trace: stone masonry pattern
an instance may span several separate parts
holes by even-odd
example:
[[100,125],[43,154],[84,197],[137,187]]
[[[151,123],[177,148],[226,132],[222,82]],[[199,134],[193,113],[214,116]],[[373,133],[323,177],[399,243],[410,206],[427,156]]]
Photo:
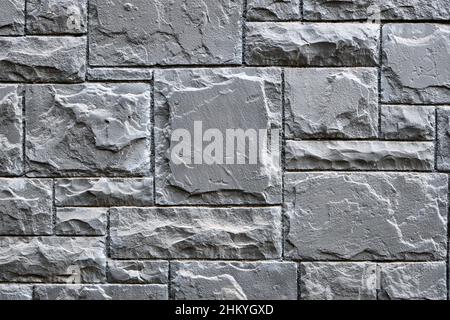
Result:
[[[450,171],[450,3],[446,0],[103,0],[0,0],[0,300],[259,299],[317,300],[322,299],[407,300],[416,299],[447,300],[449,295],[448,178]],[[168,156],[173,147],[170,135],[181,127],[192,131],[195,120],[208,128],[279,129],[281,165],[270,162],[240,165],[217,164],[173,165]]]

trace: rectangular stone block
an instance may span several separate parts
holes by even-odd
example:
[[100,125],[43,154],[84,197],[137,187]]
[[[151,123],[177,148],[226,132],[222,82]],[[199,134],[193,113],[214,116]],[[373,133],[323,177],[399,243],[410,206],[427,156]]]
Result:
[[414,171],[431,171],[434,169],[435,153],[434,143],[430,142],[361,141],[287,141],[285,150],[286,158],[286,170],[355,170]]
[[52,82],[75,83],[84,81],[85,77],[86,63],[86,37],[38,37],[0,37],[0,72],[0,81],[13,82]]
[[437,118],[437,160],[436,162],[437,166],[437,170],[442,171],[450,171],[450,111],[450,107],[439,107],[436,112]]
[[57,235],[90,236],[98,236],[105,235],[107,230],[107,208],[58,208],[56,214],[56,218],[55,231]]
[[375,24],[347,23],[335,23],[331,24],[317,23],[307,23],[274,22],[254,23],[247,23],[245,60],[248,65],[306,66],[310,67],[314,66],[345,67],[364,67],[377,66],[379,61],[379,26]]
[[52,218],[53,214],[52,207],[52,193],[53,185],[51,179],[24,179],[20,178],[8,179],[0,178],[0,235],[48,235],[53,233],[53,229]]
[[297,300],[297,264],[289,262],[243,262],[193,261],[191,262],[173,262],[172,267],[172,284],[171,288],[173,296],[176,300]]
[[447,255],[447,209],[448,177],[443,174],[403,173],[299,173],[286,175],[285,184],[286,214],[289,220],[289,228],[285,244],[285,256],[293,259],[322,260],[326,259],[341,260],[394,260],[403,259],[420,261],[425,260],[444,260]]
[[104,238],[84,237],[0,237],[0,282],[59,283],[75,282],[88,283],[104,282],[106,278],[106,251]]
[[378,71],[374,68],[323,68],[319,69],[285,69],[285,97],[286,119],[285,135],[289,138],[339,138],[343,139],[352,138],[376,138],[378,134]]
[[90,83],[81,85],[45,85],[29,86],[26,93],[27,109],[26,115],[27,123],[27,164],[30,176],[50,175],[59,176],[108,176],[129,175],[142,176],[150,173],[150,106],[151,94],[149,85],[137,83],[117,84]]
[[0,17],[0,35],[24,35],[25,19],[25,0],[2,0],[1,4]]
[[354,263],[341,262],[343,263],[327,262],[306,262],[300,264],[300,287],[302,300],[377,300],[377,264],[368,262]]
[[108,282],[114,283],[135,284],[168,284],[169,265],[169,261],[130,261],[110,260],[108,263]]
[[293,20],[297,20],[301,19],[301,5],[300,0],[247,0],[247,19],[251,21],[274,21]]
[[91,81],[149,81],[153,80],[153,69],[148,68],[91,68],[87,70],[87,79]]
[[383,138],[394,140],[426,140],[433,141],[435,137],[435,129],[436,125],[435,118],[435,107],[431,106],[418,106],[384,105],[381,109],[381,131]]
[[168,300],[168,289],[166,285],[115,285],[111,284],[95,285],[81,285],[75,284],[73,285],[39,285],[35,287],[35,299],[38,300]]
[[104,207],[119,206],[151,206],[154,204],[153,197],[153,178],[105,178],[86,178],[64,179],[56,179],[55,188],[55,202],[57,206],[75,206],[79,207],[88,206]]
[[450,103],[450,58],[450,48],[448,44],[450,39],[450,26],[448,25],[426,23],[422,24],[386,24],[383,28],[382,76],[381,80],[382,92],[382,101],[386,103],[423,104]]
[[181,1],[143,0],[129,0],[125,3],[119,0],[93,0],[89,2],[90,32],[90,64],[94,66],[118,66],[212,64],[240,64],[242,59],[242,30],[243,0],[192,1],[188,4]]
[[4,85],[0,84],[0,175],[11,176],[20,175],[23,170],[23,118],[22,120],[23,94],[22,89],[16,85]]
[[27,0],[27,34],[83,34],[87,32],[87,0]]
[[[279,139],[282,121],[281,90],[281,70],[276,68],[228,68],[224,69],[158,70],[155,74],[155,135],[156,157],[156,196],[158,204],[171,205],[180,204],[281,204],[280,144]],[[245,146],[245,150],[239,149],[239,140]],[[267,140],[261,135],[261,131],[266,134]]]
[[447,270],[445,262],[425,262],[423,263],[402,263],[382,264],[380,277],[381,279],[381,288],[379,296],[381,300],[447,300]]
[[33,298],[33,286],[31,285],[13,284],[0,284],[0,301],[9,301],[28,300],[32,300]]
[[281,208],[225,208],[221,209],[199,208],[111,208],[110,216],[111,257],[119,259],[143,259],[147,258],[166,259],[172,258],[181,259],[260,259],[279,258],[281,254]]

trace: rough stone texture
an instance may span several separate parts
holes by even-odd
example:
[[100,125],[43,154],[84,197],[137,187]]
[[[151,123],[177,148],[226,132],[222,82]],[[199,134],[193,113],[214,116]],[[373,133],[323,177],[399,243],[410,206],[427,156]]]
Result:
[[333,263],[313,262],[311,263],[300,263],[300,281],[301,299],[306,300],[377,300],[377,265],[373,263]]
[[20,178],[14,179],[6,179],[0,178],[0,235],[47,235],[52,234],[52,218],[53,214],[52,207],[52,181],[48,179],[24,179]]
[[0,175],[4,175],[8,176],[21,174],[23,170],[23,143],[22,110],[22,91],[17,85],[4,85],[0,84]]
[[388,103],[414,103],[419,104],[450,103],[450,61],[448,57],[450,53],[450,26],[437,24],[388,24],[383,27],[383,48],[382,59],[383,63],[381,83],[382,87],[382,101]]
[[1,4],[0,17],[0,35],[24,35],[25,17],[25,0],[2,0]]
[[378,136],[378,77],[376,69],[369,68],[353,69],[286,69],[285,74],[285,80],[286,134],[287,138],[373,138]]
[[107,209],[103,208],[57,208],[55,231],[57,235],[96,236],[105,235],[107,226]]
[[363,19],[371,19],[375,20],[379,19],[396,20],[449,20],[450,14],[450,7],[447,0],[339,0],[335,1],[325,0],[303,0],[304,16],[304,20],[340,20]]
[[403,300],[447,300],[447,280],[446,273],[447,271],[445,262],[440,262],[432,263],[429,262],[425,263],[402,263],[384,264],[381,268],[381,286],[380,299]]
[[301,7],[300,0],[247,0],[247,17],[249,20],[260,21],[278,21],[300,19],[301,17]]
[[418,260],[442,260],[447,258],[447,204],[448,180],[446,175],[436,174],[405,173],[399,174],[387,173],[300,173],[298,174],[287,174],[285,179],[286,187],[285,195],[286,211],[289,221],[289,231],[286,239],[285,250],[287,257],[298,259],[375,260],[394,260],[399,259]]
[[0,81],[21,82],[25,81],[32,82],[62,82],[66,83],[81,82],[84,80],[86,67],[86,37],[0,37],[0,71]]
[[5,284],[0,284],[0,301],[4,301],[7,300],[11,301],[20,300],[32,300],[33,298],[33,286],[31,285],[6,284]]
[[175,299],[186,300],[207,300],[211,299],[218,300],[291,300],[297,298],[297,284],[295,280],[297,276],[297,264],[289,262],[221,262],[193,261],[191,262],[173,262],[172,267],[172,292]]
[[87,32],[87,0],[28,0],[27,9],[27,33],[34,34],[82,34]]
[[245,61],[251,65],[275,65],[298,66],[328,66],[332,67],[349,66],[357,67],[370,66],[377,66],[379,58],[379,26],[372,24],[341,23],[337,24],[324,24],[312,23],[308,24],[275,22],[257,23],[247,23]]
[[398,170],[407,171],[430,171],[434,169],[434,144],[431,142],[394,142],[372,141],[287,141],[286,146],[286,170],[375,170],[394,171]]
[[134,178],[130,179],[118,178],[77,178],[75,179],[57,179],[55,187],[55,201],[57,206],[97,206],[101,207],[120,206],[149,206],[153,205],[153,178]]
[[[270,153],[270,149],[275,149],[274,144],[261,151],[256,164],[250,164],[248,152],[244,152],[246,165],[236,165],[238,156],[232,164],[225,162],[226,150],[223,150],[222,164],[215,162],[211,165],[206,163],[198,164],[184,162],[180,164],[170,161],[173,148],[178,144],[171,141],[171,133],[179,129],[189,130],[191,137],[195,137],[194,122],[202,121],[203,132],[211,128],[218,129],[224,137],[222,141],[226,144],[225,134],[227,129],[239,128],[245,130],[254,130],[281,129],[281,70],[273,68],[259,68],[239,69],[160,70],[155,73],[155,134],[156,156],[156,196],[159,204],[238,204],[263,203],[274,204],[281,203],[281,173],[279,163]],[[277,139],[276,132],[269,132],[274,134],[273,140]]]
[[87,79],[93,81],[151,81],[153,78],[153,70],[144,68],[92,68],[87,70]]
[[167,300],[168,296],[167,292],[168,290],[166,285],[40,285],[35,288],[36,300]]
[[437,146],[437,162],[436,160],[437,169],[441,171],[450,171],[450,111],[450,107],[438,107],[437,110],[437,133],[438,137]]
[[84,283],[92,283],[103,282],[106,276],[105,273],[106,266],[105,245],[103,238],[85,237],[78,237],[74,238],[64,237],[0,237],[0,282],[62,283],[74,281],[80,281]]
[[219,209],[203,208],[114,208],[110,210],[111,257],[125,259],[161,258],[192,259],[260,259],[279,258],[281,254],[281,208],[223,208]]
[[110,260],[108,263],[108,281],[114,283],[139,284],[168,284],[169,265],[169,261],[128,261]]
[[146,84],[86,84],[82,85],[50,85],[34,86],[27,88],[26,98],[28,102],[26,115],[27,123],[27,159],[28,169],[33,176],[48,175],[95,175],[141,175],[148,174],[150,170],[150,87]]
[[208,1],[200,0],[185,2],[181,1],[143,0],[129,0],[125,3],[119,0],[91,0],[90,5],[90,64],[98,66],[117,66],[189,64],[236,64],[241,63],[242,55],[242,18],[243,0],[224,0]]
[[435,139],[435,107],[431,106],[402,106],[398,105],[390,106],[385,105],[381,109],[381,131],[382,135],[385,139],[400,140],[429,140],[431,141]]

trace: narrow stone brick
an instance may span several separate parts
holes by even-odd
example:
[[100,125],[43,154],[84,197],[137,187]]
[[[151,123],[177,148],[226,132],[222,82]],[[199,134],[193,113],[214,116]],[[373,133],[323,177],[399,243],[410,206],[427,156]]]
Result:
[[287,141],[286,146],[286,169],[291,170],[375,170],[394,171],[398,170],[405,171],[430,171],[434,169],[434,143],[430,142],[399,142],[367,141]]
[[173,262],[172,267],[172,292],[175,299],[182,300],[292,300],[297,299],[297,267],[296,263],[284,262],[221,262],[194,261],[190,262]]
[[437,135],[438,139],[437,148],[437,169],[440,171],[450,171],[450,117],[450,107],[438,107],[437,110]]
[[300,277],[301,281],[300,286],[302,300],[377,300],[377,265],[374,263],[335,263],[314,262],[310,263],[300,263]]
[[33,286],[31,285],[13,284],[0,284],[0,301],[7,301],[28,300],[32,300],[33,298]]
[[2,0],[1,4],[0,17],[0,35],[24,35],[25,17],[25,0]]
[[92,68],[87,70],[87,79],[91,81],[151,81],[153,78],[153,69],[141,68]]
[[376,138],[378,134],[378,79],[377,70],[373,68],[360,68],[356,69],[344,68],[326,69],[286,69],[285,73],[286,127],[286,137],[292,138]]
[[227,208],[221,209],[195,208],[114,208],[110,210],[111,257],[119,259],[137,259],[152,258],[165,259],[169,258],[210,259],[260,259],[279,258],[281,254],[281,208]]
[[335,23],[331,24],[315,23],[304,24],[300,23],[267,22],[263,23],[247,23],[245,61],[251,65],[270,65],[303,66],[356,67],[364,67],[377,66],[379,58],[379,26],[374,24],[346,23]]
[[296,259],[321,260],[327,259],[344,260],[391,260],[404,259],[420,261],[425,260],[439,260],[446,259],[447,251],[447,208],[448,178],[445,174],[388,173],[299,173],[286,175],[285,181],[286,187],[285,199],[286,211],[289,221],[289,231],[286,237],[285,250],[287,257]]
[[100,236],[106,234],[107,222],[107,209],[103,208],[57,208],[55,231],[57,235],[92,236]]
[[301,18],[300,0],[247,0],[247,19],[255,21],[274,21],[293,20]]
[[114,283],[137,284],[168,284],[169,265],[169,261],[130,261],[110,260],[108,263],[108,282]]

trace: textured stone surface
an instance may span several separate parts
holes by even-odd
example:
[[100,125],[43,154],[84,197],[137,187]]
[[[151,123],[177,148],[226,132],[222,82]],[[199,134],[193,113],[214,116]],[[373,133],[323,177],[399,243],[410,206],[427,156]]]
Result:
[[0,178],[0,235],[47,235],[53,233],[52,226],[52,181],[48,179],[24,179],[20,178],[14,179],[4,179]]
[[447,300],[446,262],[438,262],[432,263],[428,262],[426,263],[400,263],[386,264],[382,265],[380,275],[381,283],[380,299],[402,300]]
[[419,104],[442,103],[450,103],[450,61],[448,57],[450,53],[450,26],[437,24],[388,24],[383,27],[383,63],[381,84],[382,88],[382,101],[388,103],[415,103]]
[[110,214],[111,254],[113,258],[129,259],[150,258],[186,258],[193,259],[197,258],[216,259],[260,259],[277,258],[281,256],[281,208],[225,208],[221,209],[199,208],[112,208]]
[[115,283],[142,284],[168,284],[169,262],[167,261],[128,261],[110,260],[108,263],[108,282]]
[[249,20],[262,21],[278,21],[300,19],[301,15],[300,0],[247,0],[247,17]]
[[33,34],[82,34],[87,32],[87,0],[28,0],[27,9],[27,32]]
[[18,300],[32,300],[33,298],[33,286],[31,285],[6,284],[0,284],[0,301],[11,300],[11,301]]
[[23,167],[23,153],[22,146],[23,134],[22,119],[22,91],[17,85],[4,85],[0,84],[0,175],[18,175],[22,173]]
[[36,300],[168,300],[167,285],[106,285],[40,285],[35,287],[35,296]]
[[410,171],[414,170],[421,171],[430,171],[434,169],[434,144],[430,142],[394,142],[372,141],[325,141],[287,141],[286,146],[286,169],[291,170],[376,170],[393,171],[397,170]]
[[90,64],[100,66],[129,65],[212,64],[236,64],[241,62],[242,56],[242,29],[241,25],[243,4],[243,0],[222,0],[210,1],[198,0],[189,2],[177,1],[168,2],[159,0],[129,0],[125,3],[119,0],[92,0],[90,4]]
[[[224,153],[220,160],[222,164],[216,162],[196,164],[195,159],[189,158],[191,164],[184,162],[177,164],[171,159],[172,149],[178,144],[173,142],[171,135],[174,131],[181,129],[187,130],[194,139],[194,123],[202,121],[203,133],[211,128],[218,129],[226,145],[226,129],[254,130],[281,129],[281,70],[273,68],[238,69],[159,70],[155,74],[155,127],[156,163],[156,193],[158,204],[238,204],[261,203],[275,204],[281,202],[281,175],[279,163],[269,152],[275,144],[268,147],[266,151],[262,150],[255,164],[250,164],[249,153],[245,152],[245,165],[236,165],[238,157],[234,157],[232,164],[227,163],[226,150],[220,149]],[[209,144],[204,143],[204,148]]]
[[401,173],[303,173],[303,174],[286,174],[286,210],[290,226],[286,241],[286,256],[299,259],[380,260],[410,259],[415,260],[438,260],[446,258],[447,246],[447,204],[448,182],[447,176],[442,174]]
[[373,263],[333,263],[313,262],[311,263],[300,263],[300,281],[301,299],[306,300],[377,300],[377,265]]
[[196,262],[174,262],[172,266],[172,292],[175,299],[180,299],[207,300],[211,299],[218,300],[289,300],[296,299],[297,295],[297,284],[295,280],[297,276],[297,264],[288,262],[256,262],[252,263],[240,262],[216,262],[198,261]]
[[438,107],[437,110],[437,133],[438,137],[437,146],[437,162],[436,160],[437,169],[441,171],[450,171],[450,107]]
[[264,23],[247,23],[245,61],[251,65],[275,65],[298,66],[356,66],[377,66],[379,57],[379,26],[372,24],[343,23],[335,24],[323,24],[313,23],[309,24],[274,22]]
[[57,235],[83,235],[87,236],[104,235],[106,234],[107,220],[107,209],[103,208],[57,208],[55,231]]
[[24,35],[25,18],[25,0],[2,0],[1,4],[0,17],[0,35]]
[[435,136],[435,107],[431,106],[402,106],[398,105],[390,106],[385,105],[381,109],[381,131],[382,135],[385,139],[400,140],[434,140]]
[[77,281],[93,283],[105,281],[105,272],[106,267],[105,244],[103,238],[85,237],[78,237],[74,238],[64,237],[0,237],[0,282],[33,282],[37,283],[48,282],[61,283],[73,281]]
[[146,84],[85,84],[83,85],[46,85],[29,87],[26,94],[27,104],[27,159],[28,169],[32,175],[119,175],[123,174],[136,175],[148,174],[150,170],[150,87]]
[[363,19],[370,19],[375,20],[380,18],[391,20],[448,20],[450,16],[450,7],[447,0],[340,0],[336,1],[324,0],[303,0],[304,16],[304,20],[328,20]]
[[378,136],[378,77],[376,69],[369,68],[353,69],[348,68],[342,69],[289,69],[285,70],[286,128],[286,137],[293,138],[371,138]]
[[87,79],[95,81],[131,81],[151,81],[153,78],[153,70],[145,68],[92,68],[87,70]]
[[120,206],[149,206],[153,205],[153,178],[132,178],[128,179],[122,178],[77,178],[75,179],[57,179],[55,186],[55,201],[57,206],[97,206],[101,207]]
[[0,71],[0,81],[23,82],[21,81],[42,82],[59,82],[70,83],[83,81],[85,77],[86,61],[86,37],[0,37]]

